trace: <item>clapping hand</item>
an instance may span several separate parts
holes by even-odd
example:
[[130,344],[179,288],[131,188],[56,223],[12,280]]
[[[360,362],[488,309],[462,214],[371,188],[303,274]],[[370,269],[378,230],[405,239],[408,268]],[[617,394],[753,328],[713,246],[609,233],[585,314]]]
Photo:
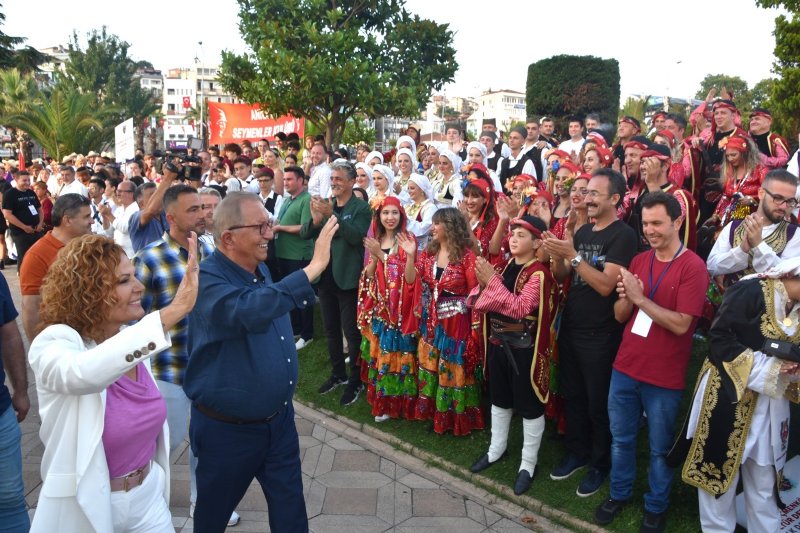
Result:
[[567,239],[563,240],[558,239],[555,235],[550,232],[545,232],[543,239],[543,245],[545,249],[550,255],[560,259],[570,260],[576,257],[578,254],[574,247],[571,236],[567,233]]
[[363,242],[365,247],[369,252],[372,257],[376,260],[379,260],[383,259],[383,252],[381,248],[380,243],[378,240],[371,237],[364,237]]
[[496,204],[497,212],[500,218],[500,221],[506,223],[517,215],[519,211],[519,204],[511,198],[503,195],[497,197]]
[[397,240],[398,246],[409,256],[413,257],[416,252],[416,241],[411,235],[404,232],[398,233]]
[[644,299],[643,288],[643,282],[635,275],[623,267],[619,276],[618,277],[618,285],[617,292],[620,293],[619,286],[621,281],[623,292],[619,297],[625,297],[633,304],[638,306]]
[[495,273],[493,266],[483,257],[477,257],[475,265],[475,271],[476,277],[481,287],[485,287],[489,281]]

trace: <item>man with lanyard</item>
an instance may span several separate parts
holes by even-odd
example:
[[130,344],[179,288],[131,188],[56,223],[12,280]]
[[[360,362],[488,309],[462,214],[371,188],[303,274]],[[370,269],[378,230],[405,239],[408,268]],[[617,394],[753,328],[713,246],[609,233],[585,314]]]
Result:
[[553,274],[560,283],[571,275],[571,283],[562,317],[559,339],[561,388],[563,392],[567,429],[565,444],[567,453],[549,476],[556,481],[566,479],[585,466],[591,466],[580,483],[576,494],[580,497],[587,497],[597,492],[611,469],[611,442],[607,404],[612,365],[621,341],[622,327],[613,317],[616,283],[623,268],[627,267],[637,250],[636,236],[632,229],[617,217],[617,210],[626,189],[624,176],[610,169],[604,168],[596,171],[588,184],[585,202],[588,216],[595,222],[582,225],[571,238],[568,231],[566,240],[559,240],[550,232],[545,233],[544,248],[552,257]]
[[640,172],[643,183],[643,187],[632,208],[628,222],[637,234],[639,243],[639,251],[644,251],[650,248],[650,244],[645,234],[642,218],[642,209],[645,200],[649,195],[661,191],[669,194],[677,199],[681,212],[681,221],[679,237],[684,246],[690,250],[694,251],[696,247],[696,221],[697,210],[693,199],[688,192],[669,181],[669,172],[671,165],[671,155],[667,146],[654,144],[640,154]]
[[758,192],[759,204],[756,212],[741,220],[734,220],[723,227],[708,257],[707,268],[712,277],[725,276],[724,285],[728,286],[746,274],[761,273],[778,264],[781,260],[800,256],[800,238],[797,234],[797,225],[786,221],[787,217],[796,206],[797,178],[786,170],[779,169],[768,172]]
[[682,210],[674,196],[664,192],[651,192],[642,197],[642,216],[644,233],[652,249],[639,254],[631,261],[629,269],[621,269],[616,290],[619,296],[614,305],[614,318],[625,326],[622,341],[614,361],[608,399],[608,408],[612,438],[610,498],[597,508],[594,521],[602,525],[608,525],[631,499],[636,478],[637,435],[643,410],[647,415],[650,458],[648,472],[649,491],[644,496],[645,513],[640,532],[663,532],[674,472],[666,463],[666,455],[672,446],[675,424],[683,395],[686,371],[691,354],[694,327],[703,310],[705,296],[709,282],[702,259],[685,247],[681,239]]
[[740,115],[736,105],[730,100],[719,100],[713,104],[713,116],[710,132],[707,136],[703,134],[686,138],[685,144],[688,149],[684,153],[684,169],[690,169],[691,173],[687,174],[684,186],[691,191],[697,201],[700,212],[700,218],[698,222],[703,223],[713,212],[721,190],[720,172],[722,160],[725,155],[725,143],[719,144],[722,140],[734,135],[747,138],[747,133],[735,124]]
[[761,108],[755,108],[750,115],[749,133],[758,147],[760,153],[759,158],[760,162],[769,169],[786,168],[789,158],[788,143],[783,137],[776,133],[771,131],[773,117],[767,109]]

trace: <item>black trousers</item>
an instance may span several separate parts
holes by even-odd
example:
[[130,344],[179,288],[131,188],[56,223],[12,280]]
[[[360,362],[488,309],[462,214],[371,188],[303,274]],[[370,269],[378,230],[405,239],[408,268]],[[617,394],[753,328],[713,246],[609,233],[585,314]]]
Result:
[[565,444],[568,452],[582,459],[588,458],[591,465],[602,471],[609,472],[611,465],[610,453],[611,445],[608,410],[608,396],[613,362],[621,341],[621,330],[575,330],[564,325],[559,335],[559,373],[567,428],[565,439]]
[[516,373],[508,358],[507,354],[502,346],[489,343],[487,347],[487,356],[489,371],[489,387],[492,405],[505,409],[512,408],[525,419],[536,419],[544,414],[545,405],[538,398],[535,394],[531,383],[530,374],[533,352],[533,348],[521,349],[509,349],[519,372]]
[[41,233],[26,233],[22,230],[11,230],[11,238],[15,245],[17,253],[17,270],[19,272],[25,253],[44,235]]
[[[310,305],[302,309],[294,308],[290,314],[293,332],[294,335],[300,335],[302,339],[307,341],[313,339],[314,335],[314,306]],[[280,273],[280,279],[287,276],[292,273],[305,267],[309,264],[310,260],[277,259]]]
[[351,384],[360,382],[360,375],[358,363],[358,356],[360,348],[361,334],[357,326],[357,289],[343,290],[337,287],[334,282],[323,274],[323,278],[319,286],[319,297],[324,330],[327,341],[332,370],[332,374],[343,379],[348,379],[346,369],[342,335],[342,331],[348,343],[348,355],[350,359],[350,371],[349,380]]

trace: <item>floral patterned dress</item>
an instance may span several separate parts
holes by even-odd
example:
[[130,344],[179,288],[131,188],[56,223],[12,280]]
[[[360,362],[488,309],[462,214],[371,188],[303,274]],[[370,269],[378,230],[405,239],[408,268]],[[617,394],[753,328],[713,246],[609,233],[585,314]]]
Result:
[[[466,297],[478,283],[475,273],[475,253],[468,249],[459,262],[451,262],[443,269],[437,268],[437,254],[422,252],[416,260],[417,278],[414,289],[415,316],[419,318],[419,338],[418,352],[419,374],[418,380],[419,394],[415,414],[417,419],[424,420],[432,419],[436,433],[452,431],[454,435],[467,435],[474,429],[484,429],[484,421],[480,406],[480,396],[482,376],[482,356],[479,352],[478,333],[473,327],[472,312],[466,307]],[[430,296],[423,298],[426,288]]]
[[388,415],[393,418],[414,419],[417,396],[417,361],[416,357],[417,341],[416,331],[410,331],[407,324],[413,311],[413,295],[406,291],[404,272],[407,256],[403,250],[395,246],[388,254],[386,260],[379,261],[374,276],[369,279],[362,273],[359,289],[359,327],[362,333],[361,358],[361,377],[367,388],[367,401],[372,406],[372,415],[381,416]]

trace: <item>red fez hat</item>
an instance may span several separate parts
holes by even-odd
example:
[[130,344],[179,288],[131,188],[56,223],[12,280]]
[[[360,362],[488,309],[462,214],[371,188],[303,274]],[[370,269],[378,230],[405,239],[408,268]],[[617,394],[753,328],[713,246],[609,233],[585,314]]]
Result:
[[569,159],[569,154],[562,150],[558,149],[551,151],[548,157],[555,155],[560,159]]
[[555,200],[553,196],[549,191],[540,189],[537,188],[535,192],[534,192],[532,196],[545,198],[551,206],[552,205],[553,205]]
[[638,140],[631,140],[624,145],[624,149],[626,150],[630,148],[638,149],[642,150],[646,150],[648,149],[648,145]]
[[770,112],[767,110],[763,108],[755,108],[750,115],[752,119],[752,117],[759,116],[772,120],[773,118]]
[[520,174],[516,176],[515,176],[513,181],[515,182],[513,183],[520,182],[533,184],[537,181],[536,180],[533,176],[526,174]]
[[530,222],[522,217],[510,220],[510,227],[518,226],[522,227],[529,231],[533,234],[535,238],[541,238],[543,232],[537,228]]

